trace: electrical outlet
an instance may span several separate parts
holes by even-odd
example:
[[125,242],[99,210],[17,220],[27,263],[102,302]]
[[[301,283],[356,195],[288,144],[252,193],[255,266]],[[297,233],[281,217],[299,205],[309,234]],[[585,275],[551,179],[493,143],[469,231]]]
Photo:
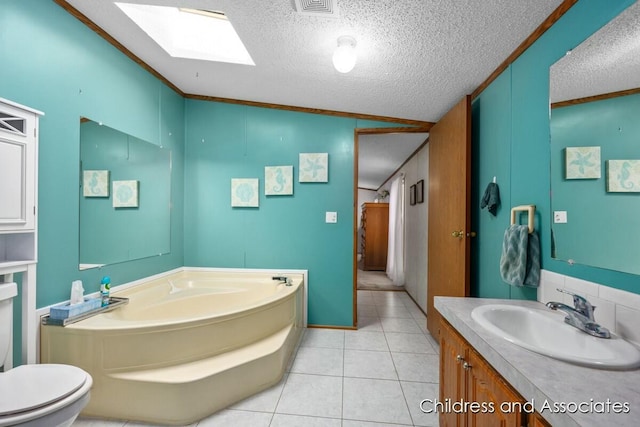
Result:
[[567,223],[567,211],[554,211],[554,223]]
[[337,223],[337,212],[326,212],[325,218],[325,222],[328,223]]

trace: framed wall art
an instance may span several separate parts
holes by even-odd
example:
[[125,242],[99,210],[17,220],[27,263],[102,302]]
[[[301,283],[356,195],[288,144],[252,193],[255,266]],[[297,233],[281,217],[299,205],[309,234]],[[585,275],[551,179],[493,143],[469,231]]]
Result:
[[566,147],[565,150],[565,179],[599,179],[601,176],[601,163],[600,146],[589,146],[587,147]]
[[328,153],[299,153],[299,182],[328,182]]
[[113,181],[113,208],[138,207],[139,201],[139,180],[122,180],[120,181]]
[[231,180],[231,207],[259,207],[259,178],[235,178]]
[[416,187],[416,202],[419,203],[423,203],[424,201],[424,180],[421,180],[417,182]]
[[265,195],[293,195],[293,166],[265,166]]
[[607,166],[607,171],[606,188],[607,192],[640,192],[640,160],[609,160],[606,162]]
[[83,170],[83,197],[109,197],[109,170]]

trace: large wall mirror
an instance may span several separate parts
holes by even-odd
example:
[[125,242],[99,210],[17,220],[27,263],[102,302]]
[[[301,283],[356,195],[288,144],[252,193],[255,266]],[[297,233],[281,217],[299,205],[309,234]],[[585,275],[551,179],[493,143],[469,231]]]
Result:
[[165,254],[170,251],[170,199],[171,177],[171,151],[88,119],[80,118],[80,211],[79,266],[80,270],[126,261]]
[[636,2],[608,24],[578,46],[550,68],[551,151],[552,257],[570,262],[640,275],[640,252],[637,245],[640,240],[640,2]]

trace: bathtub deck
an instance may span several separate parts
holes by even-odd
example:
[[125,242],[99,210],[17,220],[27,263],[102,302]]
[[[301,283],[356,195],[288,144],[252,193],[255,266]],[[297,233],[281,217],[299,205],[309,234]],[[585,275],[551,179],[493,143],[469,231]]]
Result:
[[[253,344],[206,359],[169,367],[112,374],[107,384],[119,392],[110,397],[110,408],[117,408],[117,417],[155,424],[185,425],[201,419],[246,397],[250,394],[264,390],[279,382],[285,373],[288,361],[301,335],[301,330],[290,325],[274,334]],[[93,414],[90,408],[82,413],[87,416],[106,416],[102,410]],[[211,397],[207,399],[201,399],[203,395]]]

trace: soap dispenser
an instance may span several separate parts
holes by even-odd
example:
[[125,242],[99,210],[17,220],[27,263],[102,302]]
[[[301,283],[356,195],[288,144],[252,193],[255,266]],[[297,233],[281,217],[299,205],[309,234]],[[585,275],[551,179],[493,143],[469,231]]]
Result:
[[110,277],[108,276],[104,276],[101,281],[100,291],[101,299],[101,306],[104,307],[108,305],[109,304],[110,296]]

